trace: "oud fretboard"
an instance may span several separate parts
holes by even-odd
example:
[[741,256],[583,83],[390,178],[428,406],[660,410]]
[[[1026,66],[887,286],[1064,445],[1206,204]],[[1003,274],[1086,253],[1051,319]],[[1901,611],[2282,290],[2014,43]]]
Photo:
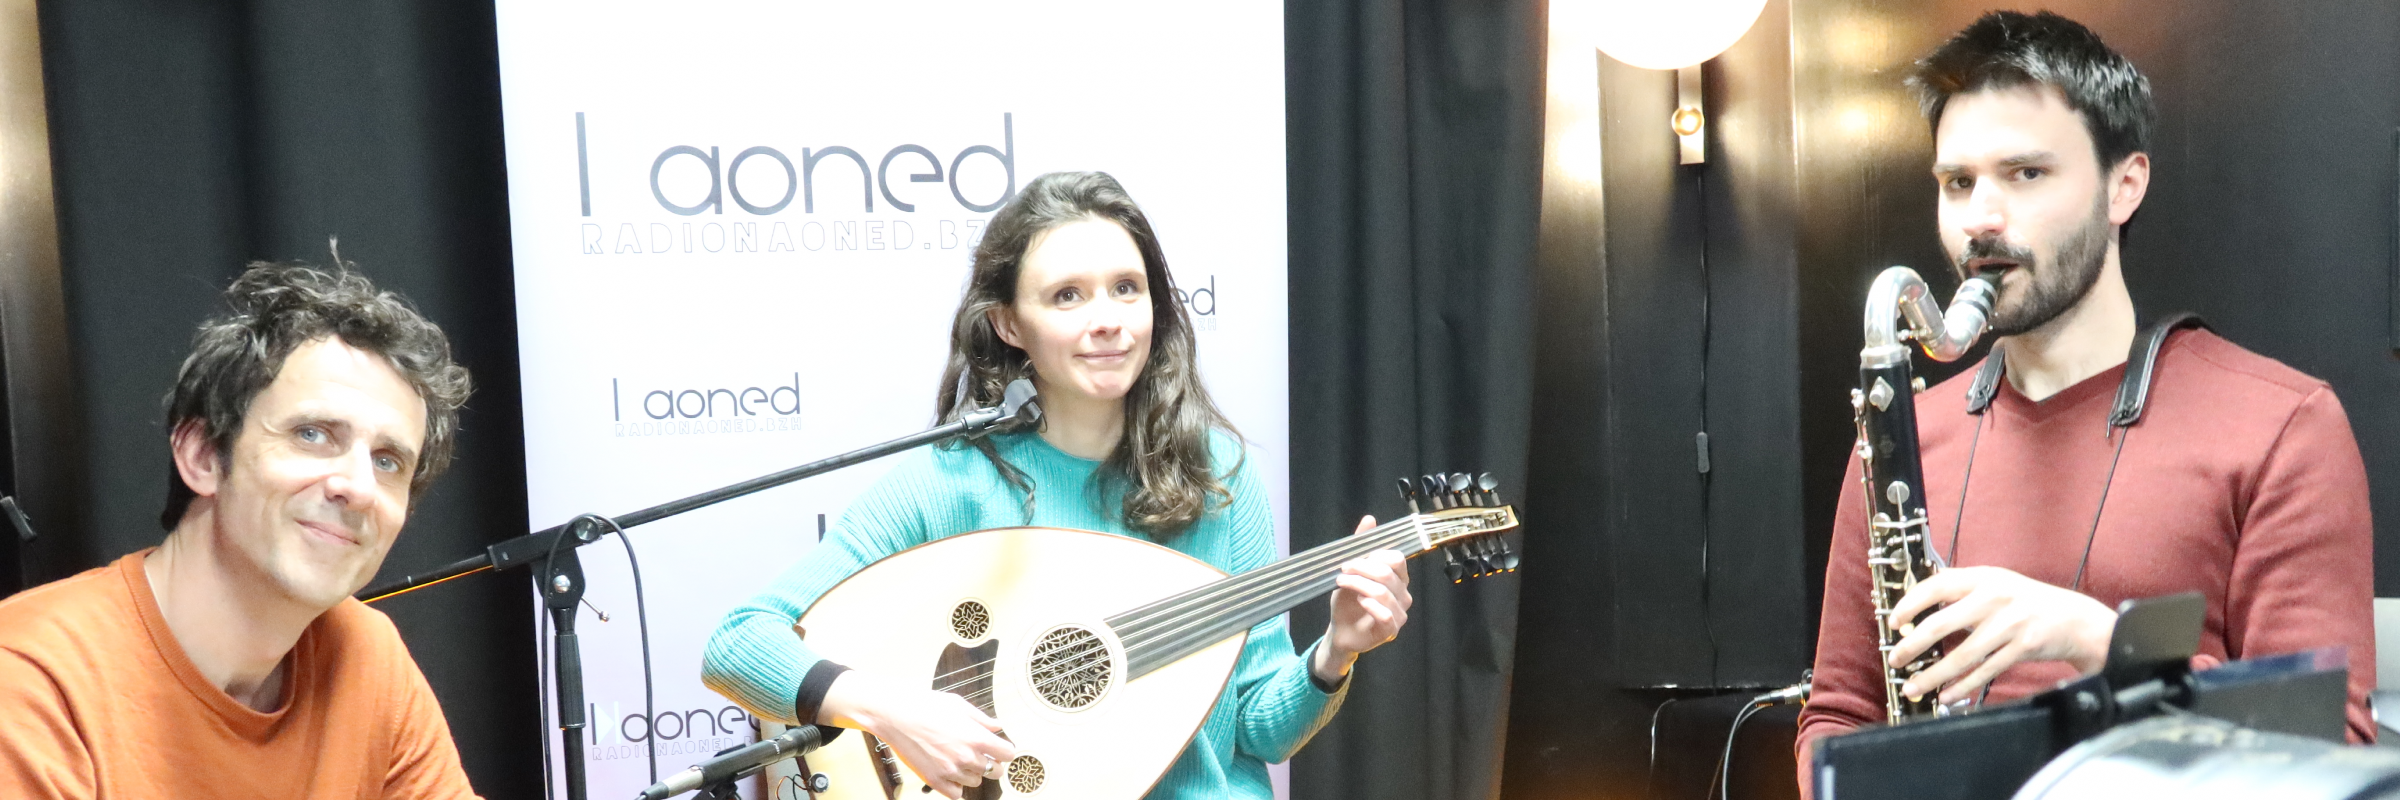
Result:
[[[1118,635],[1127,655],[1127,680],[1134,679],[1244,631],[1262,621],[1332,591],[1342,563],[1378,550],[1396,550],[1413,557],[1461,532],[1475,529],[1480,522],[1472,518],[1412,515],[1327,543],[1262,568],[1225,578],[1106,618],[1105,623]],[[1492,508],[1495,514],[1506,514],[1505,509]]]

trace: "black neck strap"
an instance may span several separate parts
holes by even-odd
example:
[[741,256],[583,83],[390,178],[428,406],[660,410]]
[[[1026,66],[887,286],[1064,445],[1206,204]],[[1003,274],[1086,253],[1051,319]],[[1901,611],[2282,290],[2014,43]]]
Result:
[[[2190,311],[2167,316],[2138,334],[2133,343],[2108,421],[2110,428],[2130,428],[2139,421],[2144,412],[2156,369],[2156,361],[2165,343],[2175,331],[2187,328],[2210,328],[2202,318]],[[1967,393],[1967,412],[1981,416],[1995,397],[2005,373],[2005,348],[1995,346],[1976,373]]]

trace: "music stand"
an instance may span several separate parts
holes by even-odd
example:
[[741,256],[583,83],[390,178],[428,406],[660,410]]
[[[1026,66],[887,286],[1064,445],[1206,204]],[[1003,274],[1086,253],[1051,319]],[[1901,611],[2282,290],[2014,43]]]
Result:
[[1811,774],[1818,800],[2004,800],[2066,749],[2114,726],[2156,715],[2165,704],[2268,731],[2342,740],[2347,674],[2344,652],[2338,647],[2236,662],[2195,675],[2188,666],[2197,649],[2206,609],[2204,597],[2195,592],[2122,603],[2103,670],[2024,700],[1958,716],[1868,728],[1816,742]]

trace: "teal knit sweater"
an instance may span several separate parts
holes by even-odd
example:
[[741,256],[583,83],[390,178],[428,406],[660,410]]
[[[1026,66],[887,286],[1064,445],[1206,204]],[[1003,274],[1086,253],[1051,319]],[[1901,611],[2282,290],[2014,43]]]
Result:
[[[973,448],[930,448],[914,453],[852,503],[821,543],[758,595],[726,616],[707,644],[703,682],[761,718],[793,724],[795,696],[804,675],[821,659],[791,630],[794,623],[816,599],[846,577],[884,557],[939,538],[991,528],[1027,525],[1092,530],[1147,539],[1122,522],[1122,489],[1098,492],[1092,479],[1101,462],[1071,457],[1030,432],[992,436],[1000,456],[1025,473],[1034,487],[1032,514],[1027,517],[1021,492],[1010,486],[984,455]],[[1254,626],[1226,688],[1193,740],[1147,796],[1151,798],[1270,798],[1272,793],[1265,763],[1286,761],[1332,716],[1346,693],[1347,681],[1330,696],[1310,679],[1307,656],[1296,655],[1284,619],[1279,616]],[[1266,494],[1253,469],[1237,469],[1227,481],[1233,502],[1208,514],[1165,545],[1233,574],[1257,568],[1274,561],[1273,524]],[[1212,458],[1220,471],[1242,457],[1238,439],[1212,435]]]

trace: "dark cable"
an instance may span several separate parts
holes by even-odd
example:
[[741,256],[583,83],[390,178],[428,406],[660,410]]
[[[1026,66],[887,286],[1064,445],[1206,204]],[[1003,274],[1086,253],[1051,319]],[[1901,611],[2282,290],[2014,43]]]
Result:
[[1719,760],[1711,772],[1709,785],[1704,794],[1704,798],[1713,797],[1719,800],[1729,800],[1730,756],[1740,728],[1752,714],[1766,706],[1754,700],[1737,713],[1732,724]]
[[[545,573],[536,590],[546,592],[556,576],[556,557],[560,544],[574,531],[574,525],[587,520],[604,525],[618,537],[626,552],[634,584],[643,672],[645,730],[644,740],[651,783],[657,783],[654,684],[646,617],[646,601],[636,555],[625,532],[613,519],[595,514],[583,514],[570,521],[568,528],[552,539],[544,564]],[[537,690],[543,698],[548,696],[547,679],[550,669],[549,654],[546,649],[541,652],[540,673],[537,677]],[[540,636],[546,640],[549,630],[548,614],[544,613],[540,619]],[[550,769],[548,748],[544,747],[545,775]],[[546,797],[551,794],[547,778],[545,782]]]
[[[551,673],[550,630],[549,615],[545,607],[537,616],[537,642],[545,643],[537,646],[537,687],[536,696],[543,707],[547,708],[550,702],[551,694],[547,680]],[[543,746],[542,751],[544,797],[548,800],[555,800],[556,793],[555,780],[556,773],[549,747]],[[537,601],[543,589],[537,579]]]
[[[1700,354],[1699,408],[1701,436],[1705,437],[1708,427],[1708,380],[1712,332],[1711,305],[1712,285],[1707,244],[1708,197],[1704,172],[1693,171],[1700,216],[1700,314],[1702,326],[1699,344]],[[1713,622],[1711,547],[1713,540],[1713,525],[1709,514],[1714,463],[1711,457],[1708,471],[1700,473],[1700,493],[1702,525],[1701,578],[1701,609],[1710,658],[1709,685],[1714,686],[1720,683],[1718,672],[1720,648]]]
[[1661,702],[1655,710],[1650,720],[1649,733],[1649,758],[1645,784],[1645,797],[1654,794],[1656,768],[1658,748],[1658,724],[1664,708],[1683,698],[1671,697]]
[[655,785],[657,778],[654,690],[650,646],[647,629],[646,608],[642,580],[634,550],[624,530],[613,519],[598,515],[585,516],[604,524],[616,535],[626,552],[634,586],[643,669],[644,707],[646,722],[645,744],[647,753],[650,780]]
[[1712,776],[1712,789],[1718,800],[1730,800],[1730,784],[1731,752],[1736,743],[1739,730],[1746,721],[1757,712],[1775,705],[1754,700],[1737,713],[1729,730],[1716,772]]
[[1738,732],[1747,719],[1759,711],[1788,703],[1806,703],[1813,692],[1813,669],[1804,672],[1800,683],[1753,697],[1734,718],[1718,763],[1711,775],[1711,783],[1703,796],[1715,795],[1721,800],[1729,800],[1730,788],[1731,753],[1738,739]]

